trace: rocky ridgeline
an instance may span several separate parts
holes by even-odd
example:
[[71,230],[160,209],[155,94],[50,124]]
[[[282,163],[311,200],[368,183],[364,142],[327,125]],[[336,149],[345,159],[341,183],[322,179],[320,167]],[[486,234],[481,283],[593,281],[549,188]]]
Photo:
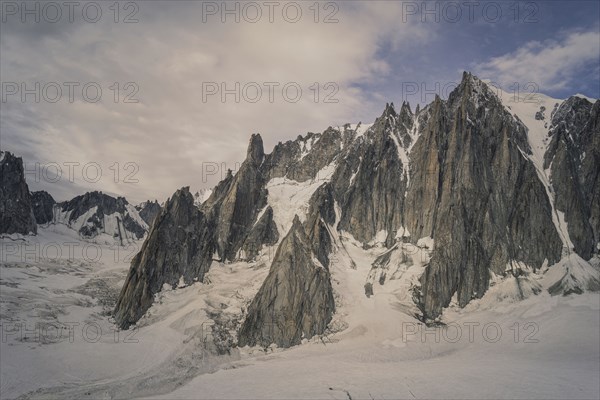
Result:
[[[532,160],[528,128],[504,106],[497,94],[475,76],[465,72],[461,83],[445,101],[439,98],[414,113],[406,102],[397,111],[391,103],[368,130],[350,126],[313,133],[276,145],[272,152],[265,155],[260,135],[252,135],[245,160],[237,174],[228,173],[203,204],[194,207],[194,199],[185,188],[177,192],[157,218],[139,255],[135,259],[116,308],[117,322],[124,328],[136,322],[152,303],[153,296],[165,283],[174,284],[183,276],[186,282],[202,281],[214,258],[224,262],[255,259],[262,246],[279,243],[269,274],[249,308],[238,338],[240,344],[291,346],[311,336],[323,333],[334,311],[328,265],[340,230],[349,233],[366,247],[381,242],[391,250],[399,241],[415,244],[422,238],[432,238],[434,245],[412,296],[424,320],[435,319],[456,295],[460,307],[486,294],[492,275],[519,274],[522,267],[535,271],[556,264],[564,254],[575,253],[585,262],[598,253],[600,205],[600,142],[599,105],[573,96],[554,109],[547,127],[550,139],[545,161],[552,187],[545,187]],[[333,172],[311,196],[307,210],[293,210],[297,214],[306,213],[303,225],[297,217],[288,232],[278,232],[267,190],[269,180],[282,177],[299,182],[313,181],[326,166],[332,166]],[[562,284],[595,289],[596,284],[578,284],[566,266]],[[559,212],[565,213],[570,239],[559,233]],[[380,259],[378,269],[386,267],[386,259]],[[567,288],[563,292],[577,292],[580,288]],[[546,115],[539,110],[538,120]]]
[[64,202],[57,204],[59,219],[78,230],[79,234],[85,238],[92,238],[102,233],[107,233],[119,239],[122,244],[131,239],[141,239],[148,230],[148,226],[141,218],[137,212],[124,197],[114,197],[97,191],[86,193]]
[[37,233],[37,225],[43,225],[55,223],[63,223],[76,230],[83,239],[91,239],[101,234],[107,234],[118,240],[120,244],[125,244],[132,240],[140,239],[149,231],[149,224],[146,220],[151,222],[160,211],[161,207],[157,202],[147,202],[137,208],[130,205],[124,197],[115,197],[99,192],[89,192],[67,201],[57,203],[51,195],[45,191],[30,192],[25,179],[22,159],[14,156],[11,152],[2,152],[0,158],[0,166],[2,185],[0,189],[0,233],[12,234],[17,233],[25,235]]

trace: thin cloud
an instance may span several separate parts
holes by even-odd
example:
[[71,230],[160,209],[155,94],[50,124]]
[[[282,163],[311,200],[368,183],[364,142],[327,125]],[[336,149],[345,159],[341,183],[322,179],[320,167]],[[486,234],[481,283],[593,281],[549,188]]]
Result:
[[572,32],[565,35],[559,40],[548,40],[543,42],[533,41],[527,43],[515,51],[476,65],[475,69],[481,77],[488,78],[505,86],[515,83],[523,84],[529,82],[535,82],[539,87],[541,92],[566,89],[583,69],[597,64],[600,57],[600,36],[598,32],[593,30],[584,32]]
[[[243,159],[249,134],[261,132],[268,150],[279,141],[293,138],[308,131],[321,131],[330,126],[374,116],[382,105],[372,103],[373,96],[356,86],[392,74],[392,69],[378,52],[383,42],[393,39],[397,45],[425,42],[432,36],[424,24],[401,23],[401,7],[394,4],[339,4],[338,24],[314,23],[313,15],[308,14],[298,23],[287,23],[279,17],[273,24],[264,19],[257,23],[221,23],[217,16],[202,24],[202,2],[178,2],[176,6],[153,2],[141,2],[137,24],[114,24],[109,17],[97,23],[50,24],[25,24],[12,20],[3,24],[0,37],[2,81],[27,83],[30,88],[34,82],[99,82],[103,91],[102,101],[92,104],[84,101],[79,91],[73,103],[63,100],[53,104],[26,102],[13,98],[2,107],[2,147],[41,163],[96,162],[103,166],[104,179],[95,184],[85,181],[31,184],[33,189],[45,189],[60,199],[69,198],[86,190],[103,190],[122,194],[136,202],[151,198],[165,199],[181,186],[191,185],[193,190],[214,185],[222,175],[202,177],[203,167],[207,161],[233,169]],[[278,90],[274,103],[269,103],[266,88],[262,100],[255,104],[243,101],[236,103],[230,95],[224,104],[217,95],[203,103],[202,82],[226,82],[230,89],[236,83],[297,82],[304,91],[298,103],[285,102]],[[139,88],[135,105],[112,101],[113,91],[108,88],[114,83],[135,82]],[[128,162],[139,164],[138,184],[126,184],[113,178],[114,171],[109,169],[117,161],[121,167]],[[338,103],[323,104],[323,100],[328,91],[323,87],[329,81],[339,86]],[[315,102],[311,85],[319,83],[319,101]],[[127,92],[121,87],[120,98]]]

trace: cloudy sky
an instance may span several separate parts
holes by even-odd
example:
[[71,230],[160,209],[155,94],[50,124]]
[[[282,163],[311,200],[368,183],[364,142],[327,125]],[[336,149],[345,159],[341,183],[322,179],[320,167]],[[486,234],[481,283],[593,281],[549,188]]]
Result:
[[249,135],[259,132],[269,152],[276,143],[347,122],[372,122],[383,110],[386,102],[424,104],[433,100],[435,91],[444,98],[467,69],[510,90],[533,82],[538,91],[560,99],[578,93],[595,98],[600,97],[600,10],[598,1],[452,2],[337,1],[259,2],[144,1],[79,3],[69,6],[61,2],[2,2],[0,35],[0,79],[2,83],[0,147],[23,157],[31,190],[46,189],[59,201],[91,189],[122,195],[134,203],[149,199],[166,200],[178,187],[189,186],[196,190],[214,185],[229,168],[235,170],[244,158]]

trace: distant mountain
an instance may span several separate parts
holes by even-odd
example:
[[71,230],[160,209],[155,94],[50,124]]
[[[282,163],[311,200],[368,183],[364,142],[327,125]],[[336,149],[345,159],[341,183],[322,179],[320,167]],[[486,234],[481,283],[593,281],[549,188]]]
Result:
[[100,235],[105,235],[116,240],[122,245],[134,240],[140,239],[149,231],[149,225],[144,218],[152,221],[160,211],[160,206],[156,201],[147,203],[141,207],[139,211],[123,197],[116,198],[101,192],[89,192],[67,201],[56,203],[53,197],[46,191],[30,192],[25,179],[22,159],[9,152],[1,152],[0,157],[0,166],[2,185],[0,192],[0,233],[37,234],[38,224],[47,224],[62,223],[77,231],[83,239],[93,239]]
[[63,223],[76,230],[83,238],[93,238],[101,234],[105,234],[115,238],[123,245],[130,240],[142,238],[148,230],[148,226],[133,205],[129,204],[125,198],[121,197],[116,198],[97,191],[94,191],[57,204],[53,223]]

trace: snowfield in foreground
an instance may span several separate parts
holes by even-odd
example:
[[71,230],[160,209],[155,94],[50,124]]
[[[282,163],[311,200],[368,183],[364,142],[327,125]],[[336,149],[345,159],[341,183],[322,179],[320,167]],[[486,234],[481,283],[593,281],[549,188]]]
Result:
[[[366,251],[349,236],[341,236],[331,269],[337,309],[328,333],[290,349],[229,348],[246,308],[266,277],[275,247],[265,248],[256,263],[213,264],[205,282],[177,288],[166,288],[157,295],[155,303],[132,331],[116,331],[110,316],[131,261],[142,242],[126,248],[113,246],[109,237],[90,243],[79,240],[76,232],[60,224],[40,228],[38,236],[1,238],[0,309],[1,326],[0,398],[24,398],[99,399],[139,397],[169,399],[308,398],[321,399],[464,398],[600,398],[600,295],[596,293],[551,297],[547,289],[562,274],[497,279],[482,299],[472,301],[464,310],[451,304],[437,327],[426,327],[413,317],[414,305],[406,291],[414,281],[415,272],[428,258],[428,247],[413,248],[411,263],[389,266],[386,284],[380,285],[371,263],[387,249],[376,246]],[[575,275],[582,267],[563,259],[560,268]],[[365,283],[372,278],[374,295],[365,297]],[[597,265],[583,268],[582,274],[598,274]]]

